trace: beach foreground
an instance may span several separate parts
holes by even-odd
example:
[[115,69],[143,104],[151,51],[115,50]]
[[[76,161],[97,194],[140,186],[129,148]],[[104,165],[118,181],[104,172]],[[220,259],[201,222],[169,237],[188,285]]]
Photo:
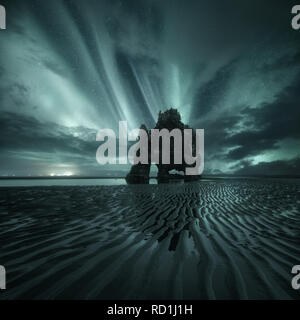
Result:
[[300,181],[276,179],[241,179],[237,180],[204,181],[184,184],[109,186],[0,188],[0,264],[6,267],[7,275],[7,290],[0,292],[0,299],[300,299],[299,291],[293,290],[291,283],[292,278],[291,269],[300,262]]

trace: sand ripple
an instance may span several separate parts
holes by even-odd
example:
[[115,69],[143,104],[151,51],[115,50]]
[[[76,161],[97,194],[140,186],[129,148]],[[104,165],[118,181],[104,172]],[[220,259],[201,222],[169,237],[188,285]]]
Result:
[[83,299],[274,299],[299,299],[299,293],[291,288],[291,270],[293,265],[300,264],[300,183],[295,180],[226,180],[195,183],[139,186],[60,187],[0,189],[0,263],[7,268],[7,291],[0,293],[0,299],[28,298],[43,299],[60,299],[64,298]]

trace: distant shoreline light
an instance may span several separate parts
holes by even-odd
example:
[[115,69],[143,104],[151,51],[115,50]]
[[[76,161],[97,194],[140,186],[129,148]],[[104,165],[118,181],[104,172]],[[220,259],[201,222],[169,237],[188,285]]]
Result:
[[58,173],[60,174],[56,173],[58,174],[54,173],[50,173],[50,176],[53,177],[57,176],[58,177],[65,176],[69,176],[67,177],[75,175],[71,172],[66,172],[64,173]]

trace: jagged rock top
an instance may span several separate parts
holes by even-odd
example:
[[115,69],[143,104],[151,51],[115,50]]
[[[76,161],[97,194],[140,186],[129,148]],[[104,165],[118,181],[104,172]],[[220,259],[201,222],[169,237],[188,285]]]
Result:
[[163,112],[159,112],[158,120],[156,124],[155,129],[167,129],[171,130],[176,128],[180,129],[184,129],[185,127],[184,123],[181,120],[181,116],[177,109],[171,108]]

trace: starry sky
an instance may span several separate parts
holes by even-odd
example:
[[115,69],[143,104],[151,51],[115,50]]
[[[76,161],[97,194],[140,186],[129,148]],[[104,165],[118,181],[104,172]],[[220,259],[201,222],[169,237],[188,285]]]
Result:
[[155,124],[159,111],[174,107],[180,111],[183,121],[193,127],[205,129],[205,174],[266,175],[300,175],[300,31],[293,30],[291,26],[293,1],[188,0],[0,0],[7,12],[7,29],[0,32],[0,175],[15,175],[19,176],[60,174],[89,175],[124,175],[128,169],[127,165],[101,166],[96,163],[96,150],[100,143],[95,141],[98,129],[111,128],[118,132],[118,122],[126,119],[130,130],[144,123],[150,128]]

